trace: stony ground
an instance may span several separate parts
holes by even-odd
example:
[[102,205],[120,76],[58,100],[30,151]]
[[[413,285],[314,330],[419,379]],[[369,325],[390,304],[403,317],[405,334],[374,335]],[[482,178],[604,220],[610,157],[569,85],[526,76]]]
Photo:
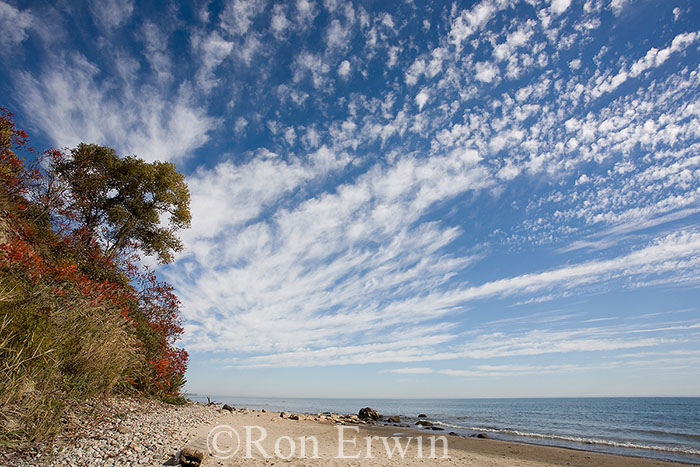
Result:
[[129,466],[178,465],[179,452],[199,425],[211,423],[221,416],[224,411],[219,407],[196,403],[179,406],[168,405],[159,402],[128,399],[115,399],[102,402],[90,411],[81,410],[78,415],[69,415],[66,422],[69,427],[52,447],[38,447],[22,453],[0,452],[0,465],[16,467],[42,466]]

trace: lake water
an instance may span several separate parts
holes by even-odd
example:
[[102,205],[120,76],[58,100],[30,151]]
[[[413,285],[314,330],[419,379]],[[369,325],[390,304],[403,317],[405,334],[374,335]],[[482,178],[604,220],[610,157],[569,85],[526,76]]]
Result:
[[[360,408],[368,406],[376,409],[385,416],[400,415],[403,424],[414,426],[419,413],[428,415],[427,419],[437,425],[461,435],[468,436],[478,433],[488,433],[491,438],[535,444],[551,445],[593,451],[654,458],[690,463],[700,463],[700,398],[584,398],[500,399],[318,399],[286,398],[242,398],[219,396],[211,399],[219,403],[227,403],[235,407],[304,413],[334,412],[339,413],[357,413]],[[192,400],[206,401],[206,397],[190,396]]]

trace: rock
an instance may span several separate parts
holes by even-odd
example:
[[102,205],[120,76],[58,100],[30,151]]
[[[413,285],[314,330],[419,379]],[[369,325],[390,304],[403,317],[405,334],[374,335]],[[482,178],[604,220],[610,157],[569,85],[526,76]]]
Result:
[[423,420],[418,420],[420,421],[416,422],[416,425],[419,425],[427,427],[432,427],[433,425],[431,422]]
[[390,423],[400,423],[401,421],[399,416],[392,416],[387,419],[387,421]]
[[488,439],[490,438],[488,434],[484,433],[480,433],[476,435],[477,438],[484,439]]
[[290,414],[288,418],[291,420],[297,420],[298,422],[299,418],[299,415],[295,414]]
[[429,428],[435,431],[444,431],[444,428],[439,427],[435,426],[432,426]]
[[222,408],[224,410],[228,410],[226,411],[233,412],[235,410],[234,408],[227,404],[224,404]]
[[366,420],[377,420],[381,418],[381,414],[377,411],[374,409],[367,407],[361,409],[358,413],[358,417],[361,419]]
[[266,413],[266,409],[263,408],[261,411],[262,413]]
[[457,436],[457,433],[452,431],[448,433],[448,435]]
[[286,412],[280,412],[280,418],[288,418],[289,416],[290,415]]
[[425,414],[420,414],[419,413],[418,418],[427,418],[427,415]]
[[199,467],[208,456],[209,453],[206,440],[200,439],[196,439],[189,442],[182,450],[180,456],[180,465],[184,467]]
[[116,431],[120,433],[121,434],[126,434],[130,431],[123,425],[118,425],[116,429]]

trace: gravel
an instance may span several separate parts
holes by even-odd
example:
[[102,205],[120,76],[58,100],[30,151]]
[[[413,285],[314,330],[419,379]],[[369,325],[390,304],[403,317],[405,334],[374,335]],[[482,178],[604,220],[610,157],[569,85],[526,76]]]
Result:
[[0,453],[0,464],[14,467],[45,466],[149,466],[178,465],[179,453],[197,427],[214,421],[224,413],[220,407],[191,402],[182,406],[175,406],[153,401],[129,399],[111,399],[100,403],[97,409],[69,416],[69,426],[61,437],[50,447],[38,446],[21,454],[8,452]]

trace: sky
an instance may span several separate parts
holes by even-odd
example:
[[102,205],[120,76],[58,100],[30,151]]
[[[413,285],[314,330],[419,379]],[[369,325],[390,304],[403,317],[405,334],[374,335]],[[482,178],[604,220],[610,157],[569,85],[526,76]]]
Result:
[[132,0],[44,1],[0,0],[0,104],[14,113],[18,126],[28,131],[36,148],[73,147],[82,141],[112,146],[121,154],[175,162],[191,190],[192,228],[181,233],[185,249],[171,265],[157,266],[158,275],[174,285],[181,302],[185,333],[181,343],[191,354],[186,390],[203,395],[366,398],[700,395],[700,125],[700,3],[690,0],[518,0],[444,1],[237,0],[145,3]]

